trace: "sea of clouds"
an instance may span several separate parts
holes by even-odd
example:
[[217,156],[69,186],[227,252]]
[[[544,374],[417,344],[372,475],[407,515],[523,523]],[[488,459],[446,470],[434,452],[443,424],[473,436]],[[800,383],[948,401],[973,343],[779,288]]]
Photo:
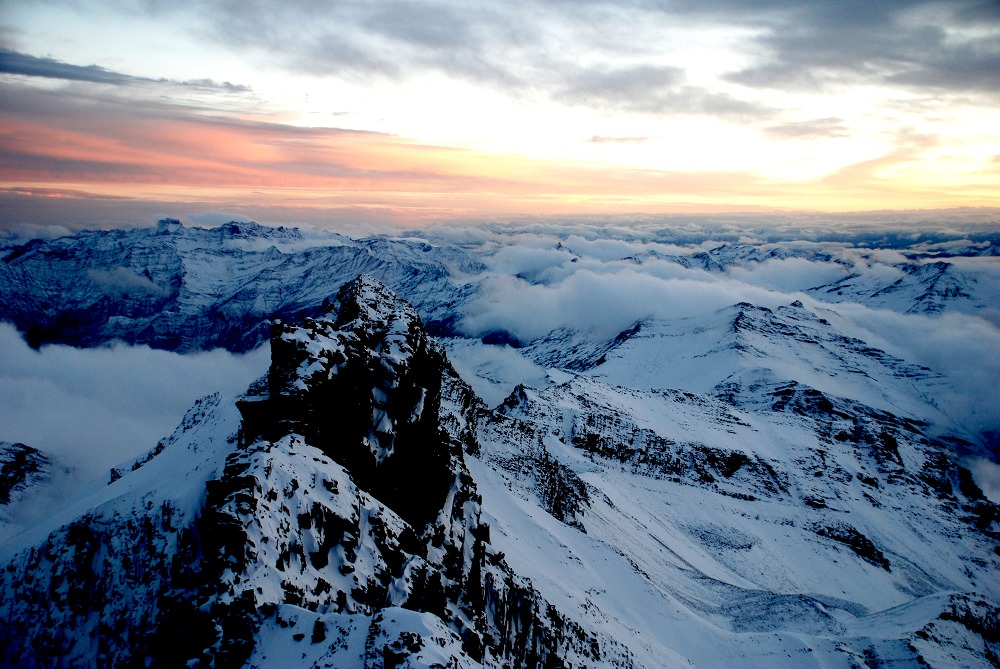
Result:
[[[906,231],[896,227],[827,230],[819,225],[797,231],[790,225],[771,230],[763,224],[753,229],[703,220],[697,224],[664,226],[658,222],[539,221],[505,225],[451,225],[398,232],[393,236],[460,248],[484,262],[485,270],[469,275],[455,270],[455,280],[479,286],[472,299],[461,305],[456,331],[472,340],[499,331],[524,344],[566,327],[603,342],[646,319],[695,318],[743,301],[774,309],[798,299],[808,308],[834,314],[837,328],[910,363],[925,366],[947,377],[937,404],[966,435],[985,435],[995,449],[1000,426],[1000,260],[972,255],[1000,234],[956,225]],[[0,439],[38,446],[84,474],[100,475],[115,464],[147,450],[172,430],[195,399],[214,391],[234,396],[266,371],[269,353],[266,347],[242,356],[216,351],[184,355],[122,345],[82,350],[57,345],[30,350],[11,325],[0,324]],[[848,302],[830,303],[807,290],[859,275],[885,286],[904,276],[903,263],[933,263],[945,253],[969,285],[975,299],[940,314],[918,314]],[[459,371],[466,375],[498,373],[502,383],[477,381],[489,401],[499,398],[515,383],[543,384],[546,372],[508,347],[463,346],[460,341],[451,345]],[[752,244],[757,255],[721,270],[686,267],[677,260],[725,244]],[[276,245],[286,254],[317,245],[351,243],[350,239],[328,231],[303,229],[301,236]],[[997,486],[996,465],[975,463],[984,487]],[[138,280],[117,275],[112,267],[100,276],[117,285]]]

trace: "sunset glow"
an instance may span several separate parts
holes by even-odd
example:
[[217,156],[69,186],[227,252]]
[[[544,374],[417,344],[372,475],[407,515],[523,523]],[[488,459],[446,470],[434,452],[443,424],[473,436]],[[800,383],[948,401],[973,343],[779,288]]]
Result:
[[564,8],[555,3],[485,4],[472,11],[460,3],[286,3],[281,10],[193,4],[188,10],[120,2],[117,9],[87,3],[25,2],[5,9],[0,56],[0,202],[8,203],[4,227],[55,220],[51,194],[77,201],[82,211],[99,201],[94,217],[110,216],[120,223],[146,209],[183,217],[204,210],[270,218],[275,222],[348,221],[357,216],[400,223],[529,215],[787,210],[843,211],[1000,206],[1000,19],[975,3],[914,3],[891,11],[859,5],[771,3],[752,12],[724,2],[652,8],[643,3],[611,2]]

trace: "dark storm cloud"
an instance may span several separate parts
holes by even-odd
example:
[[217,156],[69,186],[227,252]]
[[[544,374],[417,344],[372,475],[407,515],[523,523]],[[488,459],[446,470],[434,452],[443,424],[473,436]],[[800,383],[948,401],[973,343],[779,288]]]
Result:
[[158,84],[210,90],[223,90],[227,92],[242,93],[251,91],[248,87],[224,82],[220,83],[207,79],[180,81],[132,76],[94,65],[81,66],[67,63],[50,58],[38,57],[6,49],[0,49],[0,73],[105,84],[120,86]]

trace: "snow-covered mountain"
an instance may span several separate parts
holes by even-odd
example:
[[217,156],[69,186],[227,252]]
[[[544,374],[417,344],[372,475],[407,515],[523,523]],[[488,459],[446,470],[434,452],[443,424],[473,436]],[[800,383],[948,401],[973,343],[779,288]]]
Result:
[[379,237],[357,240],[330,233],[307,239],[295,228],[272,228],[252,223],[232,223],[212,229],[185,227],[176,221],[162,220],[156,228],[87,232],[46,242],[33,242],[6,250],[0,270],[0,318],[13,322],[32,344],[67,343],[76,346],[93,346],[114,339],[166,349],[188,351],[217,347],[244,352],[267,340],[269,319],[322,314],[334,287],[365,272],[400,291],[431,318],[449,304],[440,302],[443,295],[460,298],[448,281],[449,271],[477,270],[477,262],[457,249]]
[[[990,441],[962,423],[948,399],[961,379],[868,340],[841,302],[922,325],[954,313],[985,328],[996,304],[988,244],[954,244],[947,259],[931,246],[890,253],[876,268],[873,252],[804,245],[730,244],[706,248],[532,237],[523,244],[376,237],[365,240],[242,224],[202,231],[166,221],[155,230],[96,233],[8,248],[0,272],[4,314],[37,343],[55,340],[87,345],[118,339],[186,350],[223,345],[240,351],[267,337],[272,358],[268,373],[239,397],[208,396],[193,406],[172,435],[78,491],[59,509],[0,545],[0,666],[467,667],[757,667],[1000,666],[1000,508],[981,491],[966,456],[989,455]],[[0,522],[16,516],[51,485],[47,455],[23,444],[0,444]],[[724,289],[703,304],[600,300],[601,281],[613,274],[621,286],[636,284],[636,268],[680,292],[695,280]],[[956,291],[937,280],[937,308],[906,315],[919,296],[902,286],[884,305],[866,289],[900,279],[908,263],[960,282]],[[567,285],[590,287],[596,313],[579,312],[577,323],[561,318]],[[773,272],[798,286],[775,292]],[[171,286],[153,302],[150,286]]]
[[[484,457],[475,474],[485,481],[484,509],[492,510],[493,535],[509,560],[564,610],[582,612],[591,625],[626,643],[642,666],[663,666],[675,653],[696,666],[855,666],[924,660],[935,666],[977,666],[994,651],[996,638],[945,624],[951,606],[976,608],[990,621],[997,615],[996,534],[986,530],[996,519],[996,507],[984,500],[967,472],[915,423],[798,385],[761,386],[733,401],[683,391],[627,389],[578,376],[544,391],[519,389],[491,420],[480,425]],[[565,522],[568,528],[537,512],[539,506]],[[510,497],[508,488],[521,492],[531,503]]]
[[598,379],[629,388],[679,388],[702,393],[711,393],[730,388],[780,382],[799,382],[827,393],[855,399],[867,405],[912,416],[926,416],[935,414],[934,396],[942,385],[940,375],[926,368],[908,363],[841,332],[820,311],[807,310],[799,300],[773,309],[742,302],[703,316],[669,320],[653,319],[638,322],[609,341],[594,341],[571,330],[559,330],[526,346],[523,353],[544,367],[564,367]]
[[26,490],[38,485],[45,478],[49,465],[49,459],[36,449],[21,443],[0,442],[0,510],[17,501],[21,494]]
[[[163,220],[154,228],[81,232],[74,236],[3,247],[0,268],[0,319],[14,323],[34,346],[51,342],[90,347],[114,340],[185,352],[217,347],[246,352],[268,339],[268,320],[322,314],[332,288],[363,273],[378,278],[414,305],[434,333],[455,334],[466,306],[490,277],[510,270],[525,281],[551,282],[556,261],[568,268],[581,259],[599,258],[607,267],[639,267],[656,275],[672,265],[694,277],[735,278],[767,286],[770,274],[794,269],[794,281],[783,274],[778,279],[820,301],[853,302],[909,313],[978,312],[996,310],[995,295],[1000,286],[994,276],[984,278],[976,261],[995,258],[1000,243],[968,244],[946,252],[924,245],[888,254],[850,245],[719,244],[706,251],[703,244],[658,251],[660,244],[623,244],[587,258],[588,247],[554,237],[544,252],[533,238],[526,250],[530,255],[549,254],[544,265],[497,263],[503,249],[519,244],[516,233],[497,234],[489,243],[456,241],[450,236],[352,238],[337,234],[236,222],[210,229],[184,226],[174,220]],[[821,268],[799,277],[805,265]]]
[[426,334],[417,314],[372,278],[364,277],[344,286],[330,315],[293,327],[276,325],[273,335],[273,360],[269,374],[236,404],[208,396],[192,409],[172,437],[132,464],[113,469],[103,485],[89,489],[60,516],[5,544],[0,600],[4,664],[10,666],[288,666],[290,660],[338,666],[564,666],[628,660],[627,650],[567,619],[509,565],[490,542],[490,527],[481,520],[481,497],[465,463],[466,454],[478,451],[473,421],[481,405]]

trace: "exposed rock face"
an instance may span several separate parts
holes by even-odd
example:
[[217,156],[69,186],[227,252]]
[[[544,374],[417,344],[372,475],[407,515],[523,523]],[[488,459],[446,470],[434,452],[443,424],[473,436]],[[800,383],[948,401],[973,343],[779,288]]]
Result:
[[[4,616],[0,634],[5,664],[31,666],[243,666],[254,657],[267,658],[267,643],[308,638],[336,666],[421,666],[435,655],[460,666],[559,667],[604,662],[611,666],[628,661],[624,650],[605,655],[599,638],[563,616],[512,570],[490,543],[490,530],[480,517],[481,500],[465,462],[465,451],[476,451],[474,417],[483,407],[451,368],[440,348],[429,340],[416,313],[375,280],[363,276],[341,289],[332,313],[298,327],[276,323],[273,333],[273,362],[268,378],[239,404],[243,417],[238,438],[216,439],[216,468],[204,481],[204,502],[191,508],[142,489],[140,476],[184,462],[178,442],[188,438],[189,466],[206,439],[196,434],[200,424],[210,424],[218,397],[197,409],[176,436],[128,469],[115,469],[109,489],[120,487],[126,493],[49,534],[42,543],[11,556],[0,587]],[[360,644],[350,645],[338,635],[327,641],[327,626],[360,630]],[[303,618],[313,621],[305,632],[286,622]],[[173,472],[184,479],[198,472]]]
[[[595,660],[588,635],[564,621],[525,583],[519,581],[489,544],[489,528],[480,519],[481,500],[464,460],[466,450],[475,452],[474,419],[483,406],[448,364],[442,349],[429,340],[415,311],[375,280],[364,276],[342,288],[336,299],[336,318],[307,320],[301,328],[277,324],[273,330],[272,357],[266,393],[241,403],[248,451],[229,463],[224,481],[255,483],[263,476],[247,473],[255,468],[276,476],[270,452],[288,453],[299,438],[315,453],[311,503],[290,511],[283,503],[279,515],[298,519],[289,540],[271,534],[265,551],[257,549],[255,561],[306,576],[282,581],[286,601],[314,610],[334,608],[337,612],[373,614],[390,605],[434,614],[459,636],[464,651],[474,660],[505,659],[521,666],[558,666],[577,653]],[[262,502],[265,520],[273,517],[278,500],[296,498],[288,483],[283,494]],[[226,501],[260,498],[259,490],[242,488],[227,492]],[[322,471],[342,469],[340,479],[323,478]]]
[[[457,377],[439,347],[431,344],[415,311],[374,280],[364,277],[345,285],[336,299],[337,319],[306,319],[304,326],[274,325],[272,332],[272,358],[266,400],[244,402],[247,441],[263,436],[271,440],[295,432],[349,470],[356,482],[420,530],[435,520],[464,465],[462,436],[468,434],[468,414],[474,407],[472,393]],[[443,415],[458,429],[454,435],[441,425]]]
[[[942,666],[992,663],[999,647],[993,634],[997,589],[992,575],[998,564],[997,506],[983,497],[946,443],[926,433],[928,425],[806,387],[749,375],[720,386],[718,398],[675,390],[641,390],[609,385],[579,374],[542,390],[519,387],[480,428],[483,457],[505,486],[533,499],[553,516],[622,552],[621,569],[639,574],[629,591],[641,593],[648,582],[664,588],[692,609],[742,636],[739,645],[785,643],[781,634],[795,630],[810,639],[800,650],[837,666],[872,666],[894,662]],[[589,561],[576,541],[539,519],[536,524],[558,534],[547,548],[568,574],[551,578],[569,593],[604,556]],[[717,656],[705,651],[709,631],[695,641],[660,627],[643,630],[642,638],[661,637],[664,649],[636,661],[652,667],[673,649],[698,666],[714,666]],[[539,461],[557,462],[580,486],[562,486],[562,508],[552,509],[541,479]],[[598,588],[589,588],[582,609],[606,611],[615,605]],[[643,611],[671,610],[671,596],[653,597]],[[524,521],[495,527],[497,537],[524,530]]]
[[0,506],[9,504],[15,496],[21,493],[45,475],[49,462],[47,457],[36,449],[21,443],[0,442]]

